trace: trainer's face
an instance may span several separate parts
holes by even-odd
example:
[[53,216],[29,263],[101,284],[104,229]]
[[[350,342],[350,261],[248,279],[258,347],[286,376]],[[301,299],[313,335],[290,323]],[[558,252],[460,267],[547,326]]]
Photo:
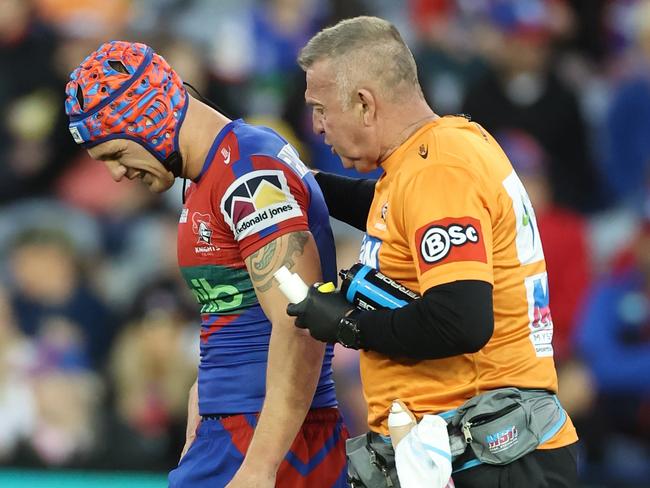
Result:
[[152,192],[160,193],[169,189],[174,184],[174,177],[172,173],[166,170],[158,160],[141,145],[133,141],[125,139],[115,139],[100,144],[89,149],[88,153],[92,158],[103,162],[116,182],[120,181],[125,177],[131,180],[139,178],[147,185]]
[[335,72],[331,67],[330,61],[324,60],[313,64],[306,72],[306,82],[307,86],[305,94],[306,104],[312,108],[313,131],[324,136],[325,143],[331,146],[333,152],[339,156],[345,168],[353,168],[361,172],[368,172],[378,168],[379,150],[376,135],[376,127],[368,122],[364,115],[364,107],[361,100],[355,100],[346,107],[343,106],[335,78]]

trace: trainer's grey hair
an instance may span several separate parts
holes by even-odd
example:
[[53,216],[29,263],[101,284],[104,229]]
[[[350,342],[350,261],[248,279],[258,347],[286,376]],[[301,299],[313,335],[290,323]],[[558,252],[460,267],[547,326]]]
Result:
[[330,61],[343,106],[348,106],[356,88],[362,82],[372,82],[383,96],[393,101],[399,100],[407,89],[412,96],[413,91],[422,97],[422,92],[418,81],[416,64],[412,54],[396,27],[388,21],[376,17],[362,16],[343,20],[331,27],[323,29],[312,38],[301,51],[296,61],[305,72],[317,62],[323,60]]

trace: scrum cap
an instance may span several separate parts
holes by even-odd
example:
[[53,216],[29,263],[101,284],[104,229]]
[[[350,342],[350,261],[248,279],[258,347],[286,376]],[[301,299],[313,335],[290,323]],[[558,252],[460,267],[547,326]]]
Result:
[[119,41],[112,41],[102,45],[85,59],[71,74],[66,89],[65,110],[70,119],[69,129],[75,142],[89,148],[111,139],[126,138],[139,143],[155,156],[164,166],[176,176],[180,176],[181,162],[179,147],[179,131],[188,106],[188,95],[179,76],[160,55],[144,44]]

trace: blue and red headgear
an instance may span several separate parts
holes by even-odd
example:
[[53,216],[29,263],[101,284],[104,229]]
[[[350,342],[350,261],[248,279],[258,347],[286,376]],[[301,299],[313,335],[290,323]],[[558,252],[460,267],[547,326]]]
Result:
[[70,119],[69,129],[76,143],[88,148],[109,140],[120,138],[133,140],[147,149],[170,171],[176,176],[180,175],[182,164],[179,148],[179,131],[187,109],[188,95],[179,76],[160,55],[144,44],[119,41],[112,41],[102,45],[85,59],[71,74],[66,89],[65,110]]

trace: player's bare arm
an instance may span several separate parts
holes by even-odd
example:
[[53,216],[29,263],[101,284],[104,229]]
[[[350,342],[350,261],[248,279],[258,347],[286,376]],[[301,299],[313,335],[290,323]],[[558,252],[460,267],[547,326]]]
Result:
[[310,238],[309,232],[296,232],[288,235],[288,240],[280,239],[273,241],[254,253],[249,258],[251,264],[247,263],[251,279],[256,288],[258,295],[267,291],[276,284],[273,278],[273,273],[279,268],[284,265],[291,270],[295,267],[296,258],[302,256],[305,248]]
[[186,431],[186,441],[180,457],[183,458],[196,438],[196,430],[201,420],[199,413],[198,398],[198,378],[190,389],[188,396],[188,411]]
[[266,386],[266,397],[256,430],[243,465],[228,487],[249,486],[251,479],[273,479],[278,468],[301,426],[311,403],[320,373],[325,345],[316,341],[293,325],[293,320],[286,315],[287,300],[281,292],[272,277],[274,272],[283,265],[296,272],[309,284],[321,280],[320,260],[314,239],[309,232],[292,232],[274,240],[250,256],[245,261],[262,308],[271,321],[272,327],[269,351]]

